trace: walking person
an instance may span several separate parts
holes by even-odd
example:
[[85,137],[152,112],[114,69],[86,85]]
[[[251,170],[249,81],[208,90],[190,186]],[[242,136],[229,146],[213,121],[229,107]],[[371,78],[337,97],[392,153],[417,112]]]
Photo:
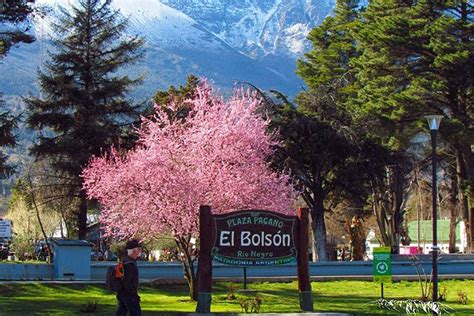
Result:
[[118,308],[114,316],[125,316],[129,312],[131,316],[141,316],[140,298],[138,294],[139,276],[136,259],[140,258],[142,250],[138,241],[136,240],[131,240],[127,242],[126,247],[127,254],[122,261],[124,270],[124,275],[122,281],[122,288],[117,293]]

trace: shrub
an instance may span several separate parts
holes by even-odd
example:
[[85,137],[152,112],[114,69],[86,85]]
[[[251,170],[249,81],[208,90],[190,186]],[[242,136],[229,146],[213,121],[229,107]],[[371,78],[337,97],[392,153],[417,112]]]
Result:
[[97,302],[93,301],[95,302],[89,302],[85,304],[81,305],[80,310],[80,312],[85,313],[95,313],[97,310]]
[[446,301],[447,299],[447,288],[444,286],[440,292],[439,291],[438,300],[441,301]]
[[25,260],[31,260],[33,257],[34,252],[35,248],[33,244],[27,239],[25,238],[18,237],[13,240],[13,242],[11,246],[11,251],[15,252],[17,259],[22,261]]
[[458,302],[461,304],[466,305],[468,300],[467,294],[463,291],[461,290],[458,294]]
[[437,302],[428,301],[412,300],[405,300],[407,301],[399,300],[388,300],[381,298],[374,302],[380,309],[387,310],[391,310],[399,313],[414,314],[422,313],[429,314],[435,314],[440,315],[444,313],[449,314],[450,309],[447,305]]
[[236,298],[235,294],[236,288],[235,284],[231,283],[227,288],[227,300],[235,300]]
[[261,297],[257,295],[253,298],[240,299],[240,305],[242,309],[243,312],[248,313],[259,313],[262,303],[263,302]]

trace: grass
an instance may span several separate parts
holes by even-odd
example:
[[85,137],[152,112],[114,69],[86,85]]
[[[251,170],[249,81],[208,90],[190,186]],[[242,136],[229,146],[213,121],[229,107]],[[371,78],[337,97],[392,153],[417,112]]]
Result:
[[[112,315],[115,308],[115,296],[100,285],[70,284],[49,284],[32,283],[28,284],[0,284],[0,315],[87,315],[79,311],[86,303],[97,302],[97,311],[91,315]],[[342,312],[360,315],[390,314],[378,309],[372,302],[379,298],[380,292],[380,285],[372,282],[364,281],[334,281],[330,282],[312,282],[314,309],[318,312]],[[229,283],[222,282],[214,285],[211,311],[215,313],[242,313],[239,300],[253,297],[257,294],[263,299],[260,313],[287,313],[299,311],[299,299],[296,282],[286,283],[249,283],[248,287],[252,292],[236,291],[237,300],[227,300]],[[196,304],[188,299],[186,285],[159,285],[145,284],[140,287],[143,315],[155,315],[189,313],[194,312]],[[447,303],[452,309],[454,315],[474,315],[474,281],[470,280],[460,281],[449,280],[440,282],[439,288],[447,287]],[[391,299],[417,299],[420,294],[419,286],[417,282],[403,281],[385,285],[384,298]],[[458,295],[459,291],[464,291],[469,299],[467,305],[458,304]],[[241,284],[235,284],[237,289],[242,289]]]

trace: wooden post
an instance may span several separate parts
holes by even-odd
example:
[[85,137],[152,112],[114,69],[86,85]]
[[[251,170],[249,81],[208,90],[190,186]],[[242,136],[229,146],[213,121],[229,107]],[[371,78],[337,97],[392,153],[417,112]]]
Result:
[[211,206],[200,206],[200,227],[199,231],[200,245],[198,265],[198,300],[196,308],[196,313],[210,313],[212,281],[212,262],[211,258],[212,238],[212,228]]
[[309,208],[297,208],[297,264],[298,286],[300,301],[300,307],[302,311],[313,311],[312,293],[309,272],[308,243],[309,237],[308,233],[309,225]]

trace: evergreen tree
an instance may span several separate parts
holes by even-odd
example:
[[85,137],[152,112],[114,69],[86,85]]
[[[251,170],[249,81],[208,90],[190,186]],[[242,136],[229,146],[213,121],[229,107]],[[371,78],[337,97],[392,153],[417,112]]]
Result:
[[[448,118],[443,121],[443,127],[440,131],[442,138],[450,143],[455,150],[460,178],[458,182],[461,186],[459,192],[474,193],[468,189],[474,178],[474,157],[470,149],[474,136],[472,125],[474,118],[472,107],[473,101],[474,74],[473,23],[473,8],[469,1],[445,1],[423,0],[417,1],[373,0],[363,16],[364,22],[356,37],[361,55],[355,60],[357,96],[349,101],[349,108],[358,119],[371,125],[371,136],[378,139],[380,143],[403,154],[409,148],[411,140],[420,130],[420,126],[426,127],[423,116],[429,113],[447,114]],[[400,200],[395,206],[399,213],[404,202],[400,195],[392,201]],[[468,217],[467,202],[464,198],[464,215]],[[408,171],[402,173],[405,179]]]
[[409,182],[413,164],[408,152],[412,139],[419,131],[418,120],[424,116],[427,100],[423,95],[425,90],[423,78],[414,74],[411,70],[426,71],[430,61],[421,55],[426,38],[423,28],[434,21],[435,16],[424,16],[420,13],[415,14],[412,1],[386,0],[373,0],[362,16],[363,23],[355,35],[360,56],[352,61],[355,75],[354,89],[358,94],[347,101],[346,107],[358,125],[364,125],[368,132],[367,137],[391,151],[390,158],[380,164],[378,170],[385,170],[371,177],[371,195],[370,204],[374,211],[380,230],[380,238],[385,246],[392,246],[392,253],[398,253],[400,241],[408,241],[402,224],[404,217],[404,207],[409,196]]
[[[11,114],[2,110],[0,113],[0,150],[4,147],[11,147],[16,144],[16,140],[13,134],[13,130],[16,126],[17,122],[17,119],[11,116]],[[12,170],[11,166],[7,165],[7,158],[2,149],[0,152],[0,179],[9,175]],[[4,107],[4,102],[2,98],[2,94],[0,92],[0,108],[3,109]]]
[[[157,91],[154,96],[154,100],[155,104],[168,113],[170,120],[173,116],[176,119],[184,119],[188,115],[191,105],[185,100],[191,100],[195,96],[195,92],[200,82],[199,78],[191,74],[187,78],[186,85],[182,86],[181,84],[178,88],[172,85],[165,91]],[[173,103],[180,106],[176,109],[172,110],[168,105]],[[154,112],[152,108],[147,114],[150,114]]]
[[85,167],[92,155],[101,155],[114,144],[124,147],[131,147],[131,124],[138,119],[138,107],[125,98],[125,94],[142,79],[132,79],[126,75],[122,75],[119,70],[137,61],[142,55],[143,40],[138,37],[127,37],[122,36],[127,26],[127,20],[122,18],[119,13],[110,8],[111,0],[81,0],[69,11],[62,8],[58,22],[52,26],[56,36],[53,40],[55,50],[46,66],[46,72],[39,72],[39,82],[43,97],[31,97],[26,100],[30,113],[27,121],[31,127],[41,132],[37,141],[31,149],[32,154],[38,158],[49,157],[55,170],[76,179],[75,189],[70,191],[69,195],[75,196],[77,201],[76,220],[77,236],[85,239],[86,231],[88,202],[82,188],[81,170]]
[[474,206],[474,156],[471,147],[474,142],[474,83],[474,4],[467,0],[459,1],[447,1],[443,8],[443,15],[427,26],[426,31],[429,37],[426,55],[431,54],[433,58],[430,67],[424,76],[426,84],[426,94],[430,101],[430,111],[437,113],[446,113],[448,117],[443,122],[443,126],[440,130],[442,137],[449,145],[450,153],[456,158],[457,191],[462,211],[462,217],[466,227],[469,252],[474,252],[474,208],[469,208],[469,204]]
[[297,67],[297,73],[305,82],[312,91],[322,85],[327,85],[336,80],[340,81],[343,77],[346,81],[346,85],[351,81],[350,64],[350,60],[357,56],[356,45],[354,38],[354,34],[359,24],[358,0],[337,0],[334,15],[326,18],[321,25],[313,29],[308,37],[313,45],[313,50],[306,54],[304,59],[298,60]]
[[20,28],[15,27],[20,23],[25,21],[30,13],[31,14],[33,10],[31,4],[34,0],[5,0],[0,2],[1,5],[0,10],[0,57],[6,55],[11,46],[20,42],[30,43],[34,41],[34,37],[26,32],[30,29],[29,25],[25,24]]
[[[5,0],[0,2],[0,60],[5,56],[12,45],[20,42],[31,43],[35,38],[31,35],[26,33],[30,27],[26,26],[22,30],[14,27],[27,19],[28,15],[32,13],[32,7],[29,5],[35,1],[15,0]],[[7,158],[3,152],[2,147],[9,146],[15,146],[16,142],[15,138],[13,134],[13,130],[16,126],[18,119],[12,116],[8,111],[4,111],[5,106],[3,98],[3,94],[0,93],[0,178],[8,175],[13,169],[5,163]]]

